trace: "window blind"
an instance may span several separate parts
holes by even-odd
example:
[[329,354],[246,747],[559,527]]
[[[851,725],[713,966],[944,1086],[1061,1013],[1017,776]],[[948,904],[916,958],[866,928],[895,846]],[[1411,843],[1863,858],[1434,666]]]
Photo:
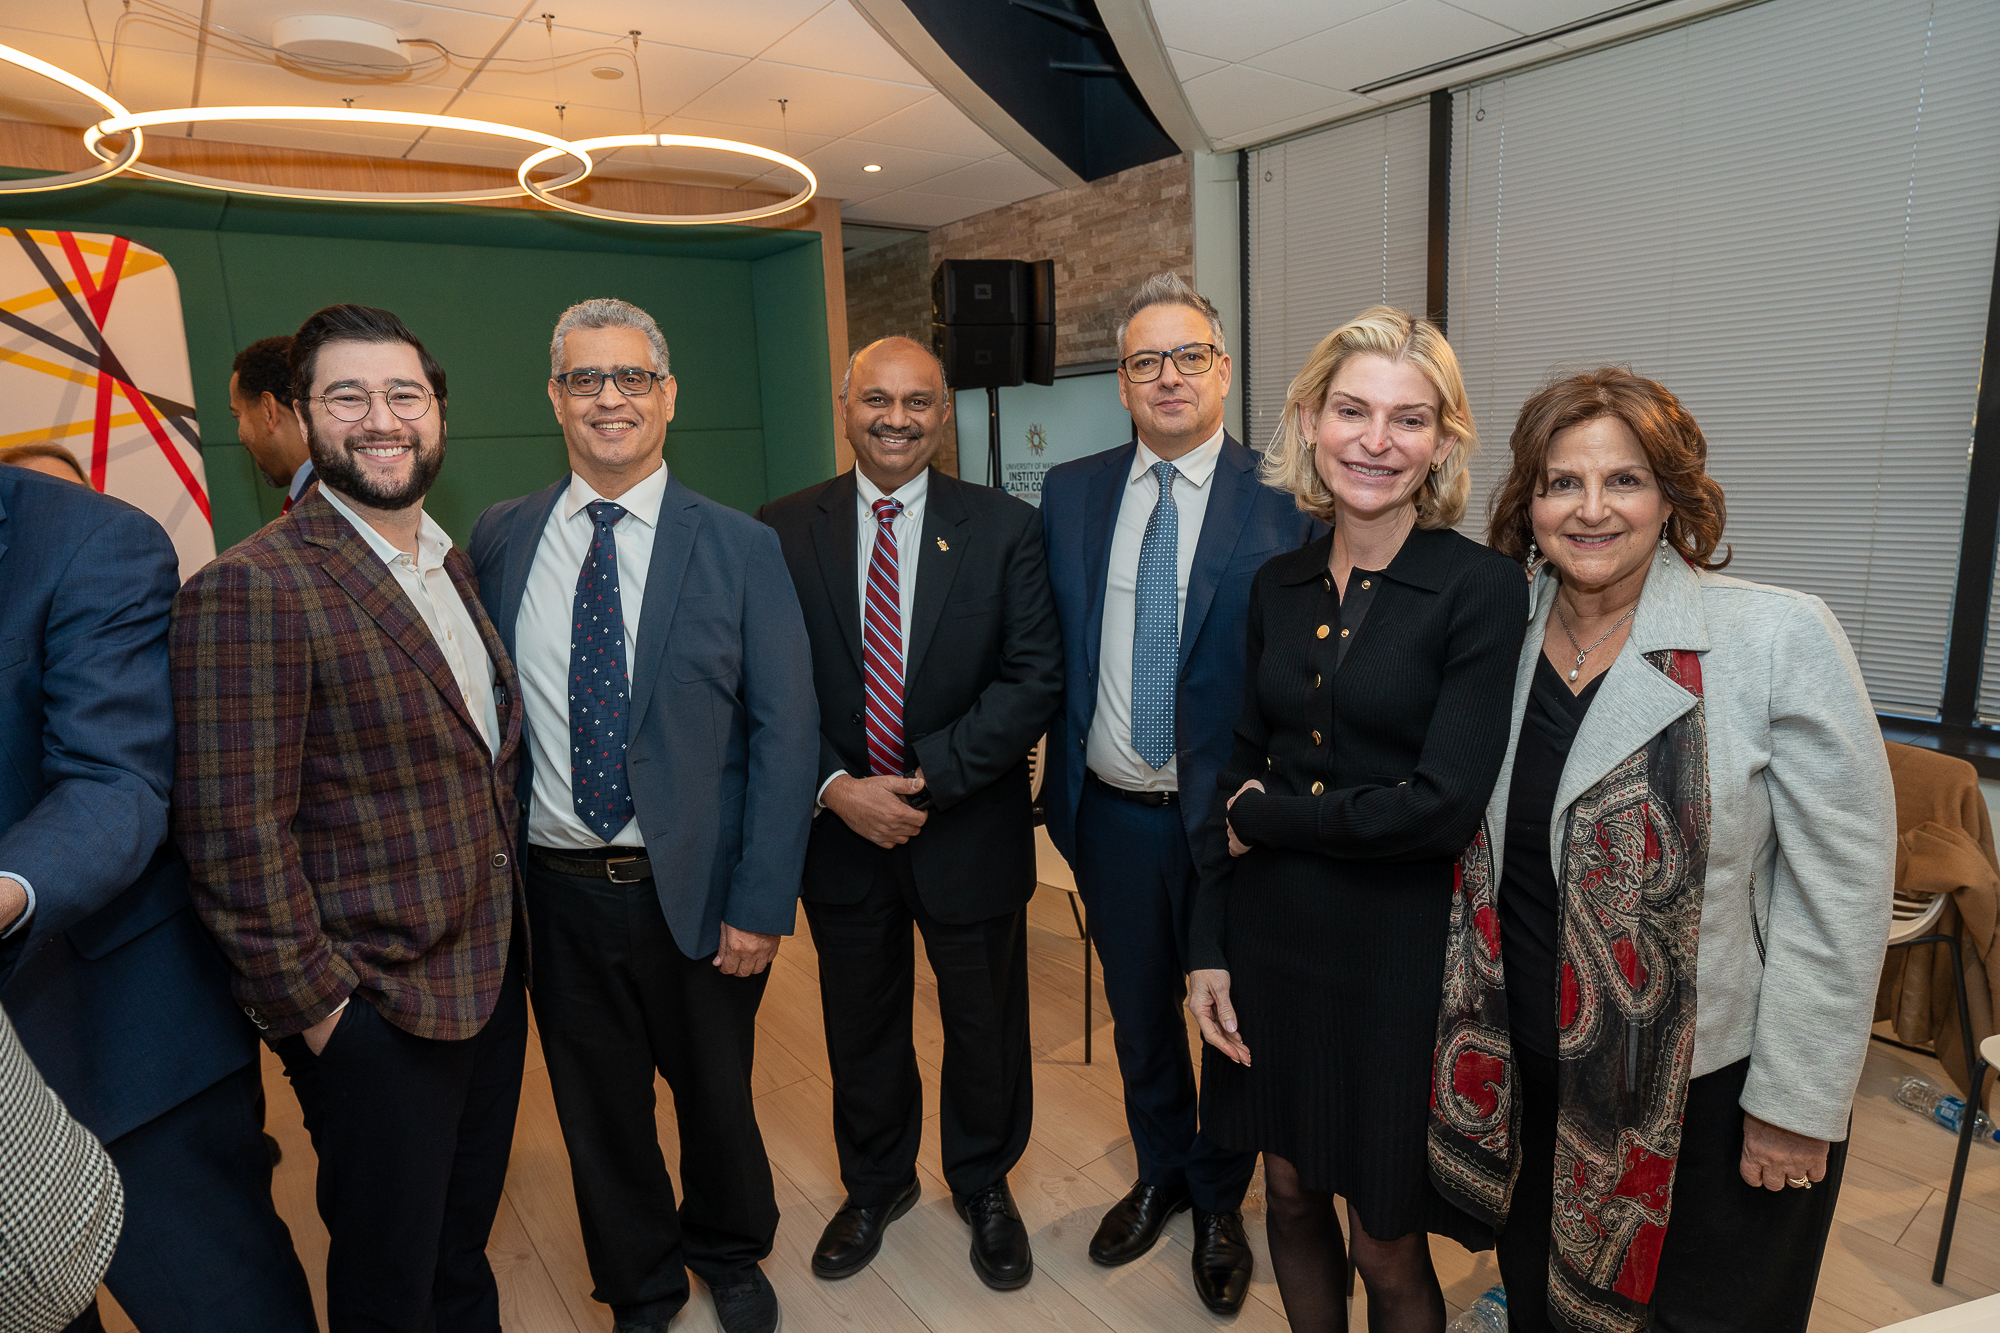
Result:
[[1370,305],[1388,303],[1419,313],[1425,304],[1429,110],[1418,104],[1343,124],[1321,132],[1249,152],[1249,261],[1247,427],[1251,444],[1265,448],[1275,437],[1289,384],[1317,342]]
[[[1484,439],[1466,531],[1484,538],[1488,497],[1507,464],[1506,441],[1519,406],[1548,377],[1613,362],[1661,380],[1688,405],[1710,441],[1710,471],[1727,491],[1731,574],[1813,592],[1827,601],[1850,636],[1879,711],[1935,717],[1939,704],[1983,334],[2000,212],[1999,6],[1989,1],[1770,0],[1621,45],[1472,86],[1455,97],[1449,327]],[[1982,707],[1996,711],[1996,674],[1990,667]]]

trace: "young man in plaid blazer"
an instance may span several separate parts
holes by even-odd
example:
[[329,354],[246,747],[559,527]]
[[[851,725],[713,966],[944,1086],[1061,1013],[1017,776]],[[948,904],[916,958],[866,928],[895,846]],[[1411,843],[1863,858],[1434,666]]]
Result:
[[420,506],[445,457],[445,373],[389,311],[335,305],[308,318],[293,343],[293,398],[321,484],[284,515],[198,573],[175,599],[172,659],[179,734],[173,829],[189,864],[195,903],[232,965],[237,1001],[282,1057],[319,1157],[318,1204],[329,1231],[328,1312],[332,1329],[498,1333],[498,1296],[484,1250],[502,1192],[527,1038],[513,792],[522,714],[513,668],[480,604],[470,562]]

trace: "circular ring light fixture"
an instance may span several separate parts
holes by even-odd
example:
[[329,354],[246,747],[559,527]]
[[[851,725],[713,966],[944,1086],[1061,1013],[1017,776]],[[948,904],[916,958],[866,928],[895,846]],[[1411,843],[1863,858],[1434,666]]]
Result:
[[[193,122],[246,121],[327,122],[350,125],[364,124],[459,131],[509,139],[543,146],[530,161],[543,162],[566,156],[577,164],[569,174],[549,183],[545,188],[561,188],[581,182],[595,167],[582,146],[539,132],[489,121],[421,113],[289,106],[240,106],[232,107],[177,108],[133,114],[117,107],[117,113],[85,131],[85,147],[109,164],[113,161],[100,144],[106,136],[131,130],[134,144],[119,156],[136,175],[224,191],[296,200],[371,203],[442,203],[513,199],[535,191],[533,187],[421,192],[382,192],[325,190],[234,181],[148,166],[136,161],[140,130],[145,127]],[[37,181],[38,188],[62,188]]]
[[[692,225],[745,222],[788,211],[809,202],[817,192],[817,177],[804,163],[783,153],[744,142],[698,136],[660,134],[597,137],[550,146],[522,161],[516,173],[524,192],[551,206],[574,213],[607,220],[650,225]],[[758,157],[794,171],[805,179],[805,187],[790,197],[765,206],[729,212],[703,214],[644,214],[595,207],[562,199],[550,192],[577,182],[569,178],[540,183],[529,180],[531,171],[565,153],[578,155],[602,148],[649,147],[688,147]]]
[[[63,174],[0,182],[0,193],[24,193],[61,190],[108,178],[132,167],[143,148],[143,135],[136,126],[129,130],[125,147],[114,155],[91,149],[101,162],[100,166]],[[58,83],[86,97],[116,117],[129,115],[123,106],[108,95],[68,72],[10,46],[0,45],[0,61],[25,69]]]

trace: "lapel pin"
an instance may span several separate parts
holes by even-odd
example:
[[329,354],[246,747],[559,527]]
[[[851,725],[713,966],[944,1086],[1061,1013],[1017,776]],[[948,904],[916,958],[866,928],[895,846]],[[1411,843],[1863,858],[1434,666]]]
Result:
[[936,539],[937,548],[941,551],[949,551],[950,547],[944,538],[940,537]]

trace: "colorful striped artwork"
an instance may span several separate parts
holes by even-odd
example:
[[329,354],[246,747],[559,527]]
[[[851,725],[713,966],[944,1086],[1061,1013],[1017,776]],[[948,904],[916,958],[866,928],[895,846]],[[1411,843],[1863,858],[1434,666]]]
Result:
[[0,448],[37,441],[63,445],[76,457],[97,489],[143,509],[163,525],[174,540],[184,578],[214,558],[215,548],[177,280],[163,256],[124,237],[8,227],[0,251]]

